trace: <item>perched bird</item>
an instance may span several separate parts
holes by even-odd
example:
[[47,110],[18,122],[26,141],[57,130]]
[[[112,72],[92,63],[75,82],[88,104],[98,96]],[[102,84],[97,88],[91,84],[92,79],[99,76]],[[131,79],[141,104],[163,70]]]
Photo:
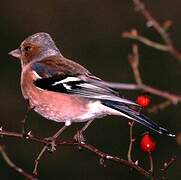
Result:
[[30,107],[39,114],[48,119],[59,122],[64,122],[66,127],[67,126],[74,122],[84,122],[88,121],[86,128],[93,119],[102,117],[108,115],[124,116],[129,119],[137,122],[161,134],[165,134],[169,136],[175,136],[166,129],[161,127],[138,111],[136,110],[139,105],[129,100],[125,99],[120,96],[119,92],[113,89],[106,83],[99,78],[90,73],[89,71],[80,65],[66,58],[62,55],[49,34],[43,32],[32,35],[26,38],[21,44],[19,48],[10,52],[9,54],[21,60],[21,65],[22,69],[21,76],[21,85],[22,93],[25,99],[28,100]]

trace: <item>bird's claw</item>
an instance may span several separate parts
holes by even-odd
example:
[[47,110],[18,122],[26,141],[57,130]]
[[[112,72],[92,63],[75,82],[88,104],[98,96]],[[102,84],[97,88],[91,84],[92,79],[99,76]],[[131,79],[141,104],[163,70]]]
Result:
[[74,139],[80,144],[86,141],[86,139],[85,139],[81,130],[77,130],[77,132],[74,136]]
[[56,139],[52,137],[49,137],[44,139],[47,141],[47,151],[51,153],[55,151],[56,151]]

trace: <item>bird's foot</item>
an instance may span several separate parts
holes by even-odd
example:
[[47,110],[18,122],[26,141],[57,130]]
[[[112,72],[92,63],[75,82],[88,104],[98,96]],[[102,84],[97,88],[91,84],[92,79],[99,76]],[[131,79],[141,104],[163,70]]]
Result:
[[78,132],[74,135],[74,139],[80,144],[86,141],[86,140],[83,135],[83,131],[79,130],[76,131]]
[[53,153],[55,150],[56,152],[56,138],[52,137],[48,137],[48,138],[43,139],[47,141],[47,151]]

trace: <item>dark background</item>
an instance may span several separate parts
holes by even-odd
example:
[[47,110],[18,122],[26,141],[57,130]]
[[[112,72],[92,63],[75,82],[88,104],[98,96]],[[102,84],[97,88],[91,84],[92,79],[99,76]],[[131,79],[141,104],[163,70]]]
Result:
[[[131,1],[115,0],[106,0],[102,1],[94,0],[76,0],[26,1],[22,0],[16,1],[7,0],[0,3],[0,50],[1,54],[0,65],[1,74],[0,103],[0,107],[1,117],[0,124],[5,129],[13,131],[20,131],[20,122],[24,116],[25,112],[25,103],[22,97],[19,83],[20,81],[20,63],[8,55],[8,52],[18,47],[20,43],[25,37],[34,33],[43,31],[51,34],[55,40],[57,45],[64,56],[73,59],[85,66],[93,73],[102,78],[108,80],[113,81],[134,83],[134,80],[131,69],[127,61],[127,57],[131,50],[132,41],[121,38],[121,33],[134,27],[138,29],[140,33],[159,42],[160,38],[153,29],[146,28],[145,21],[141,14],[135,14]],[[121,179],[127,180],[146,179],[135,172],[124,166],[107,162],[107,169],[99,165],[99,159],[93,154],[85,150],[80,152],[76,148],[68,147],[61,147],[53,154],[46,153],[41,160],[39,172],[40,179],[84,179],[89,180],[96,179],[98,180]],[[179,94],[181,89],[181,65],[172,57],[168,54],[140,45],[140,53],[141,63],[140,67],[144,82],[155,87],[175,93]],[[96,120],[86,133],[87,141],[101,149],[112,154],[126,158],[128,146],[128,128],[126,119],[121,117],[107,117],[102,119]],[[157,18],[162,22],[167,19],[171,19],[175,23],[170,30],[171,35],[177,47],[181,49],[181,26],[180,22],[181,14],[180,8],[181,4],[180,0],[167,0],[151,1],[145,0],[146,5]],[[0,139],[0,143],[5,145],[7,152],[12,160],[19,166],[29,172],[32,172],[35,158],[42,147],[38,144],[16,139],[4,137]],[[159,135],[153,132],[151,132],[157,142],[157,151],[153,154],[156,172],[158,174],[163,161],[176,154],[177,158],[177,162],[168,170],[168,179],[177,180],[181,179],[181,147],[177,145],[175,139]],[[176,133],[181,132],[180,114],[180,105],[176,105],[168,108],[155,114],[148,114],[153,119],[159,121],[159,123]],[[32,112],[28,119],[28,129],[33,131],[33,134],[42,137],[48,137],[60,127],[58,123],[51,122]],[[139,148],[139,141],[142,133],[149,130],[139,125],[135,125],[134,133],[137,140],[135,144],[133,158],[145,167],[150,168],[146,154],[142,153]],[[17,179],[25,179],[8,167],[0,156],[0,179],[6,180]],[[80,127],[84,124],[73,125],[64,135],[67,138],[71,138],[76,131],[76,127]],[[140,92],[126,92],[121,92],[129,98],[134,100]],[[154,96],[152,98],[152,104],[164,101]]]

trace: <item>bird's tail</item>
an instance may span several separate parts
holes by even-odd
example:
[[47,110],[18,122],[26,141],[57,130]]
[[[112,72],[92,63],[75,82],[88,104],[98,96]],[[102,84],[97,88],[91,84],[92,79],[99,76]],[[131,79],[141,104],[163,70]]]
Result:
[[126,117],[143,125],[159,133],[160,134],[164,134],[168,136],[175,137],[175,135],[170,133],[167,129],[161,127],[150,119],[141,113],[134,110],[130,108],[126,105],[122,103],[117,102],[113,101],[106,100],[102,101],[102,104],[115,110],[119,111],[121,115],[125,116]]

